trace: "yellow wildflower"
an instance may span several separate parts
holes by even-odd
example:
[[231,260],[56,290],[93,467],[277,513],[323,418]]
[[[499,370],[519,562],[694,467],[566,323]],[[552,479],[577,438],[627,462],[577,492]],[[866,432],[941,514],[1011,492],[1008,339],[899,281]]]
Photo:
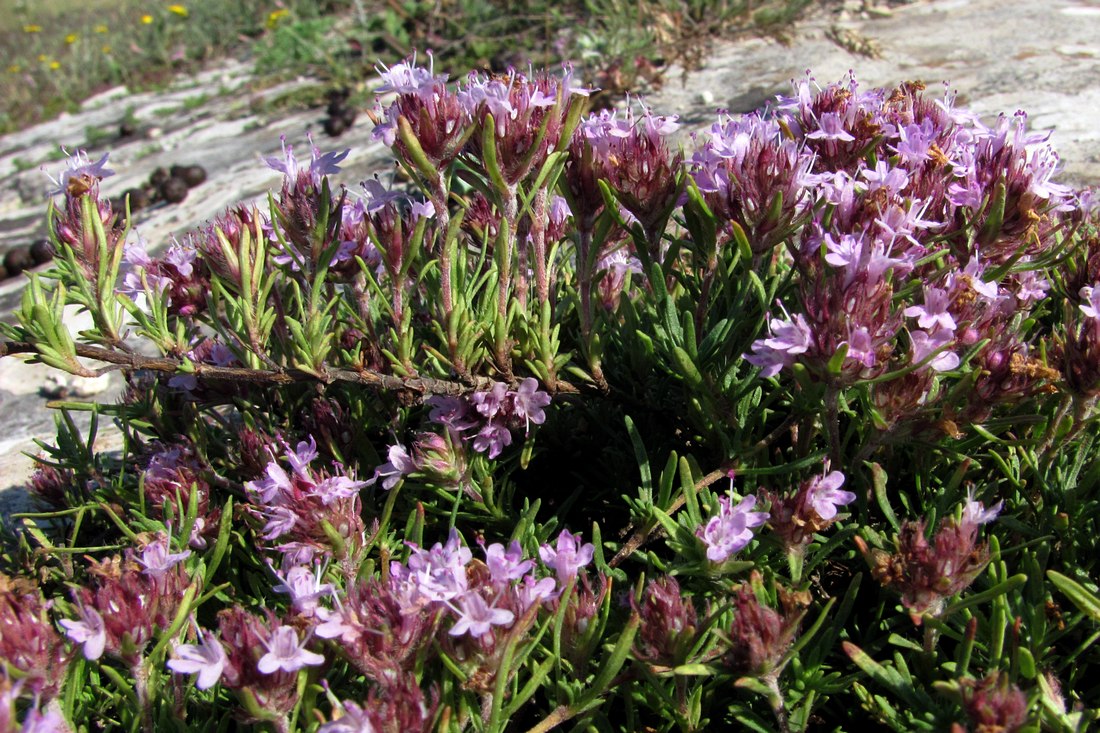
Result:
[[109,45],[105,45],[103,46],[102,46],[101,50],[103,54],[111,54],[113,48]]
[[65,36],[65,44],[71,45],[75,43],[79,39],[79,35],[76,33],[70,33]]
[[103,24],[95,25],[94,32],[98,34],[106,34],[109,30],[107,25]]
[[267,29],[273,29],[279,22],[283,18],[289,15],[289,10],[285,8],[281,8],[270,13],[267,18],[266,25]]
[[24,32],[30,34],[36,33],[40,33],[42,30],[41,26],[34,24],[28,24],[23,27]]
[[146,14],[141,16],[141,23],[147,25],[152,24],[154,20],[153,15]]
[[13,74],[21,72],[21,66],[18,64],[11,64],[7,69],[8,72]]
[[59,70],[61,66],[60,62],[56,60],[52,60],[49,64],[49,69],[54,71]]
[[49,59],[48,58],[45,54],[39,54],[37,58],[38,62],[45,62]]
[[184,18],[188,17],[189,13],[188,9],[184,6],[179,4],[174,4],[167,7],[168,11],[177,15]]

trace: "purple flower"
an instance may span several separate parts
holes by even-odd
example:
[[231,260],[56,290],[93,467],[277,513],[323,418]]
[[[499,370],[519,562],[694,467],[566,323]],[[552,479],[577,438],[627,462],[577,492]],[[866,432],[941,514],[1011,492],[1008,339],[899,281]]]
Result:
[[401,62],[388,68],[381,64],[381,69],[376,68],[383,82],[382,86],[375,89],[374,94],[379,95],[391,92],[401,94],[426,95],[430,97],[437,83],[443,83],[447,82],[448,74],[434,75],[434,59],[429,51],[429,68],[417,67],[415,53],[410,62]]
[[294,628],[289,626],[280,626],[273,631],[271,637],[264,642],[268,651],[260,658],[257,667],[261,673],[270,674],[280,670],[287,672],[294,672],[306,666],[317,665],[324,663],[324,656],[306,650],[299,640],[298,635]]
[[575,578],[579,569],[591,563],[594,557],[595,547],[592,543],[580,544],[581,537],[579,533],[575,535],[564,529],[557,538],[556,544],[553,548],[548,544],[542,545],[539,550],[540,557],[547,566],[554,569],[559,582],[564,585]]
[[809,490],[810,494],[810,502],[814,510],[822,520],[833,520],[837,514],[837,507],[849,504],[856,499],[856,494],[839,489],[845,483],[845,475],[839,471],[832,471],[826,475],[814,477],[811,481]]
[[308,135],[311,148],[311,162],[308,170],[302,170],[293,153],[293,146],[286,144],[286,135],[281,135],[280,139],[283,155],[281,159],[275,156],[263,158],[266,165],[273,170],[283,173],[288,184],[293,187],[298,187],[303,183],[309,183],[319,190],[321,185],[321,180],[324,176],[336,174],[341,170],[338,164],[348,156],[351,150],[345,150],[339,153],[333,152],[322,154],[312,141],[312,137]]
[[321,583],[322,575],[320,567],[315,571],[304,565],[295,565],[286,572],[285,577],[277,574],[281,584],[273,587],[274,592],[289,594],[292,601],[292,608],[303,615],[311,616],[318,610],[320,599],[332,594],[335,587],[329,583]]
[[71,733],[72,729],[69,726],[60,710],[48,708],[43,712],[31,706],[20,729],[20,733]]
[[298,443],[297,448],[291,452],[288,445],[286,456],[294,471],[300,477],[307,480],[310,480],[309,466],[312,461],[317,457],[318,453],[314,438],[310,436],[309,442],[302,441]]
[[1079,293],[1080,297],[1088,303],[1079,305],[1079,309],[1090,319],[1100,319],[1100,283],[1095,285],[1082,287]]
[[437,395],[430,398],[426,403],[432,407],[428,418],[433,422],[447,426],[459,432],[474,426],[478,423],[468,417],[469,403],[460,397]]
[[771,337],[754,341],[752,347],[754,353],[743,355],[746,361],[761,368],[761,377],[767,378],[778,374],[781,369],[794,363],[797,356],[806,352],[812,344],[813,335],[803,314],[796,314],[793,320],[770,319],[769,326]]
[[949,331],[936,331],[931,334],[919,330],[910,332],[911,350],[911,363],[918,364],[936,354],[926,366],[937,372],[949,371],[956,368],[960,362],[959,356],[952,351],[944,350],[954,339],[954,334]]
[[365,209],[367,214],[376,213],[392,203],[402,202],[408,198],[406,194],[398,190],[387,190],[383,184],[376,178],[370,178],[360,183],[364,191],[363,197],[366,202]]
[[493,625],[504,626],[512,623],[514,615],[511,611],[490,606],[481,595],[475,592],[464,594],[458,601],[458,607],[451,608],[460,616],[448,633],[453,636],[459,636],[468,632],[473,638],[479,638],[489,632]]
[[983,503],[974,498],[973,487],[968,490],[967,500],[964,505],[962,515],[962,521],[964,524],[977,525],[985,524],[994,520],[999,514],[1003,506],[1003,501],[998,502],[990,508],[986,509]]
[[1050,287],[1050,282],[1044,278],[1041,274],[1033,270],[1026,270],[1016,274],[1017,288],[1015,295],[1018,300],[1023,301],[1033,300],[1037,301],[1046,298],[1046,292]]
[[407,573],[400,563],[393,563],[402,577],[406,576],[413,596],[436,602],[444,602],[466,593],[468,585],[466,567],[472,558],[472,552],[461,544],[461,539],[457,531],[452,528],[446,544],[436,543],[431,549],[426,551],[411,544],[412,553],[407,563]]
[[167,662],[168,669],[181,674],[197,674],[196,687],[201,690],[209,689],[220,680],[227,658],[222,644],[212,633],[200,631],[201,643],[197,645],[177,645],[174,650],[174,658]]
[[843,122],[837,112],[827,112],[822,115],[819,121],[819,128],[807,134],[806,137],[810,139],[835,140],[846,142],[850,142],[856,139],[844,129]]
[[490,459],[496,458],[502,451],[506,447],[512,443],[511,433],[506,426],[490,422],[484,425],[474,438],[473,446],[476,451],[486,453]]
[[752,528],[762,525],[770,517],[767,512],[752,511],[757,501],[755,496],[750,495],[741,500],[736,506],[731,507],[731,496],[719,496],[719,512],[705,524],[697,529],[696,534],[707,547],[707,558],[712,562],[721,563],[748,545],[754,535]]
[[351,701],[345,701],[341,703],[343,710],[341,717],[324,724],[318,729],[318,733],[376,733],[381,729],[376,724],[375,717],[369,706],[361,706]]
[[299,517],[289,506],[274,506],[263,509],[264,518],[268,520],[262,530],[264,539],[272,540],[291,532],[298,523]]
[[357,497],[361,488],[369,484],[365,481],[357,481],[345,476],[331,476],[317,482],[314,487],[314,492],[326,506],[338,501]]
[[186,550],[180,553],[169,553],[169,536],[160,533],[157,540],[148,544],[141,552],[141,556],[138,561],[144,568],[142,572],[155,578],[161,578],[175,565],[190,556],[190,550]]
[[903,162],[909,164],[919,164],[930,157],[929,151],[931,147],[935,133],[932,120],[926,117],[920,125],[914,124],[906,125],[898,129],[899,142],[894,148]]
[[493,583],[498,586],[504,586],[515,580],[522,578],[534,565],[534,561],[524,558],[522,549],[518,541],[513,541],[506,550],[502,544],[495,543],[485,548],[486,562]]
[[422,218],[430,219],[434,217],[436,213],[435,208],[431,201],[425,200],[423,201],[412,201],[410,205],[410,214],[414,222],[415,221]]
[[478,413],[491,420],[502,408],[508,393],[507,384],[497,381],[490,390],[486,391],[475,392],[468,397]]
[[522,614],[534,604],[546,602],[556,596],[557,583],[553,577],[548,577],[537,580],[532,575],[525,575],[521,583],[515,587],[516,598]]
[[867,328],[862,326],[850,331],[847,343],[848,347],[846,358],[854,360],[867,368],[873,367],[876,362],[876,357],[873,340]]
[[918,325],[923,329],[942,329],[947,332],[953,332],[956,327],[956,322],[948,310],[950,299],[946,290],[925,285],[924,290],[924,305],[915,305],[904,309],[904,315],[910,317],[916,317]]
[[999,289],[997,282],[986,282],[982,280],[981,276],[984,272],[984,267],[981,263],[978,256],[976,254],[970,258],[962,273],[970,278],[969,283],[971,288],[986,300],[992,302],[997,301]]
[[73,641],[83,645],[83,652],[86,659],[95,660],[102,656],[106,641],[106,632],[103,617],[93,608],[82,606],[81,611],[81,620],[77,621],[63,619],[59,622],[66,631],[66,635]]
[[382,478],[382,488],[387,491],[391,489],[405,476],[415,471],[417,467],[406,448],[398,443],[389,447],[387,454],[388,462],[375,469],[375,475],[365,483],[371,485],[376,482],[378,478]]
[[101,180],[107,177],[114,175],[114,171],[105,167],[110,153],[105,153],[96,163],[92,163],[85,150],[79,149],[72,156],[62,147],[62,152],[69,158],[66,170],[62,171],[57,180],[47,175],[56,187],[48,192],[49,196],[65,193],[68,189],[70,180],[84,178]]
[[523,380],[512,396],[514,415],[524,418],[528,431],[530,422],[539,425],[544,424],[546,417],[543,408],[550,404],[552,399],[548,393],[540,391],[537,380],[533,378],[528,378]]
[[245,488],[256,494],[261,503],[268,505],[272,505],[287,497],[291,496],[293,492],[293,485],[289,476],[284,469],[273,460],[266,465],[267,478],[245,483]]
[[894,195],[900,193],[909,183],[909,174],[902,168],[889,166],[888,162],[879,159],[874,169],[864,169],[859,173],[868,183],[868,192],[873,192],[879,189],[885,189],[889,194]]

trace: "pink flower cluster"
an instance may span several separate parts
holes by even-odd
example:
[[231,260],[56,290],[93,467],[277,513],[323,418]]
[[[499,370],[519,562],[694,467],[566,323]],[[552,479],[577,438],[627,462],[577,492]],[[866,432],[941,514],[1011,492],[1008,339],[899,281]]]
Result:
[[82,646],[84,658],[97,661],[105,653],[118,658],[132,667],[140,664],[145,647],[158,631],[166,629],[171,625],[189,581],[182,563],[190,554],[190,549],[177,553],[170,552],[170,537],[161,532],[138,552],[127,551],[125,558],[115,557],[100,561],[93,561],[89,571],[95,579],[94,587],[80,587],[73,592],[79,615],[78,619],[63,619],[60,623],[69,639]]
[[252,512],[263,524],[260,531],[263,540],[280,541],[279,550],[307,555],[332,553],[331,542],[325,529],[326,523],[342,537],[356,546],[363,545],[364,527],[360,512],[359,490],[367,484],[341,474],[344,468],[334,464],[335,476],[311,465],[318,457],[316,441],[311,437],[308,442],[302,441],[293,449],[285,442],[283,459],[292,469],[288,472],[273,454],[265,469],[265,477],[245,484]]
[[718,512],[696,529],[696,535],[705,546],[707,559],[714,563],[722,563],[747,546],[754,538],[754,529],[768,523],[788,548],[797,548],[811,541],[813,534],[826,528],[837,520],[839,508],[856,500],[855,494],[841,489],[847,478],[841,471],[829,471],[829,464],[827,460],[823,473],[803,482],[793,495],[785,496],[768,492],[763,495],[771,502],[768,511],[756,510],[757,497],[750,494],[734,505],[732,501],[732,471],[731,476],[731,493],[718,498]]
[[[911,375],[875,386],[875,403],[887,425],[911,418],[937,397],[934,376],[959,368],[967,349],[978,378],[963,414],[981,419],[993,405],[1041,390],[1054,373],[1030,355],[1031,348],[1012,324],[1026,319],[1051,286],[1033,264],[1059,244],[1067,220],[1054,215],[1074,209],[1069,189],[1050,182],[1058,160],[1045,134],[1027,133],[1025,116],[1003,117],[990,127],[954,107],[953,96],[929,101],[918,84],[905,84],[894,90],[862,91],[853,79],[815,91],[808,78],[797,85],[795,96],[778,101],[774,118],[749,117],[719,123],[693,160],[693,177],[709,204],[739,226],[758,255],[785,241],[799,275],[797,296],[768,321],[768,335],[753,342],[745,358],[768,378],[798,363],[819,379],[843,386],[913,366]],[[1000,267],[1014,257],[1012,270]]]
[[465,446],[469,445],[476,451],[495,459],[512,441],[512,431],[522,428],[529,433],[531,424],[540,425],[546,421],[545,409],[551,402],[550,394],[540,389],[536,378],[526,378],[512,391],[506,383],[496,382],[490,390],[473,393],[465,397],[434,396],[427,403],[432,407],[428,419],[444,427],[445,433],[419,432],[411,451],[402,444],[391,445],[387,450],[387,462],[377,467],[374,475],[367,483],[372,484],[381,479],[382,489],[391,490],[403,477],[419,473],[433,481],[458,486],[466,486],[466,467]]

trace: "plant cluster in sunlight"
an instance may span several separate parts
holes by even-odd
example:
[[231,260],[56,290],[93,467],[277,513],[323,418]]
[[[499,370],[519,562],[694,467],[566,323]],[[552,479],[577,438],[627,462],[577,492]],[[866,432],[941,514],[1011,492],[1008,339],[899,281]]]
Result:
[[[59,176],[48,218],[55,266],[31,278],[0,355],[24,354],[77,376],[122,372],[127,391],[115,404],[66,403],[32,484],[43,510],[14,518],[0,576],[0,720],[10,729],[217,730],[239,723],[274,731],[722,730],[1081,731],[1098,717],[1098,659],[1096,395],[1100,395],[1100,235],[1091,194],[1056,183],[1057,154],[1021,113],[985,125],[947,94],[928,94],[919,83],[866,91],[851,78],[821,88],[807,76],[762,113],[718,118],[685,148],[672,141],[679,122],[644,107],[596,111],[571,70],[471,74],[454,84],[427,60],[383,67],[372,119],[409,185],[336,183],[346,153],[289,145],[265,163],[284,177],[264,208],[237,204],[200,228],[152,252],[99,191],[109,161],[77,153]],[[109,428],[122,434],[121,452],[97,452],[96,435]],[[90,323],[77,334],[65,325],[74,310]],[[91,411],[91,434],[77,428],[76,411]]]

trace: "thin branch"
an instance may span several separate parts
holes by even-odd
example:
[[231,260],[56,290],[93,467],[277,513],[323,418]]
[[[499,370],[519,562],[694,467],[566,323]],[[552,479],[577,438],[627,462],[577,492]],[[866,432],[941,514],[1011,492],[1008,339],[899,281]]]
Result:
[[[305,370],[290,368],[254,369],[243,367],[226,367],[197,363],[185,369],[183,360],[169,357],[149,357],[134,353],[124,353],[110,349],[84,344],[75,344],[77,356],[109,364],[94,373],[100,375],[113,371],[150,371],[174,374],[190,373],[200,380],[215,380],[259,384],[284,385],[307,382],[322,382],[328,384],[339,382],[357,384],[382,392],[410,392],[421,396],[440,395],[456,396],[490,389],[495,381],[487,377],[474,377],[468,382],[463,382],[423,377],[405,378],[369,370],[327,369],[321,377]],[[0,357],[18,354],[38,354],[38,348],[31,342],[0,341]],[[579,394],[580,390],[575,385],[558,380],[551,390],[554,394]]]
[[[659,526],[656,521],[652,521],[644,527],[637,530],[620,549],[608,564],[610,568],[615,568],[636,551],[647,541],[654,530]],[[708,474],[695,483],[695,490],[697,491],[709,486],[724,477],[728,476],[728,471],[724,469],[718,469]],[[681,493],[664,512],[670,516],[676,513],[684,504],[686,500],[685,494]]]

